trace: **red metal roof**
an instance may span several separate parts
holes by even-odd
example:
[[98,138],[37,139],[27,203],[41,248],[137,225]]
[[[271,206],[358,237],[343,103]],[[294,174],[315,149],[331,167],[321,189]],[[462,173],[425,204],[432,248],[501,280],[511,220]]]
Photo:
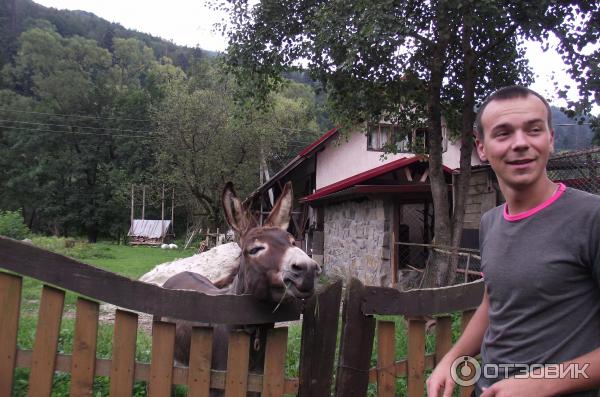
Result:
[[301,198],[300,201],[312,201],[338,191],[360,183],[378,176],[406,166],[422,159],[421,155],[412,157],[399,159],[375,168],[368,170],[319,189],[312,194]]
[[[424,160],[423,156],[418,155],[413,157],[399,159],[375,168],[368,170],[319,189],[312,194],[304,197],[299,200],[302,202],[306,201],[310,202],[319,199],[328,195],[361,183],[376,177],[398,169],[403,168],[413,163]],[[443,170],[448,173],[452,173],[451,169],[443,165]]]
[[325,143],[337,133],[340,127],[334,127],[304,149],[297,155],[301,157],[306,157]]

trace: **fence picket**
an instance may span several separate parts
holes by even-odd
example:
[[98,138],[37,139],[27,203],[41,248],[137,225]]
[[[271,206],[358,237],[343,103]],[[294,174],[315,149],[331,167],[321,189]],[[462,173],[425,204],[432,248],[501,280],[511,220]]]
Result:
[[225,397],[245,397],[247,392],[250,337],[245,331],[233,331],[229,337],[229,341],[227,367],[225,390]]
[[[342,286],[342,281],[327,286],[325,290],[310,298],[305,305],[302,328],[300,360],[300,374],[298,396],[302,397],[323,396],[330,395],[331,391],[340,306]],[[319,356],[319,361],[313,358]]]
[[189,367],[188,378],[188,397],[208,397],[210,388],[211,376],[212,347],[213,341],[213,329],[209,327],[194,327],[192,330]]
[[0,396],[11,396],[16,356],[17,338],[21,296],[22,278],[20,277],[0,272],[0,309],[0,344],[0,351],[4,353],[0,357]]
[[113,353],[110,372],[110,387],[109,392],[111,397],[131,397],[134,378],[135,356],[138,314],[117,309],[115,316],[115,320],[113,342]]
[[276,328],[268,331],[263,381],[262,397],[280,397],[284,395],[285,373],[285,363],[287,347],[288,328]]
[[39,309],[38,324],[36,331],[29,382],[29,390],[28,395],[33,397],[42,396],[51,396],[55,362],[55,356],[56,356],[65,295],[64,291],[59,290],[45,285],[42,290],[41,300]]
[[362,309],[363,301],[366,296],[366,289],[358,279],[352,278],[347,287],[343,306],[342,331],[339,352],[339,360],[336,381],[336,396],[338,397],[366,395],[368,386],[370,361],[373,345],[375,326],[375,321],[373,317],[364,315]]
[[93,386],[96,358],[96,351],[99,309],[99,304],[82,298],[78,298],[76,305],[76,312],[75,333],[71,365],[71,373],[70,396],[91,396],[93,391]]
[[435,339],[436,343],[435,349],[435,364],[437,365],[450,349],[452,346],[452,316],[441,316],[436,318],[436,335]]
[[[466,310],[468,311],[463,311],[461,317],[461,334],[463,333],[474,314],[476,310]],[[466,387],[460,387],[460,397],[469,397],[472,393],[474,389],[474,386],[468,386]]]
[[395,393],[395,377],[396,373],[395,362],[395,323],[391,321],[377,321],[377,328],[378,353],[377,366],[377,383],[378,397],[394,397]]
[[425,327],[426,321],[422,318],[410,318],[408,322],[408,386],[407,390],[410,397],[420,397],[424,396],[424,389],[425,355]]
[[175,324],[163,322],[155,321],[152,327],[152,351],[150,372],[149,393],[149,397],[154,397],[167,396],[171,394],[172,381],[173,375],[173,365],[175,338]]

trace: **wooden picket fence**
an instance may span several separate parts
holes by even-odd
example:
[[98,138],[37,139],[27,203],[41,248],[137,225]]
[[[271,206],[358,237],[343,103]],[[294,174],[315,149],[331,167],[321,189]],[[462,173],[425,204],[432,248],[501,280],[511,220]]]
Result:
[[[190,367],[173,366],[175,331],[174,323],[154,321],[152,327],[151,363],[135,362],[138,312],[206,323],[239,324],[264,324],[298,320],[303,310],[297,303],[282,304],[274,313],[274,307],[246,296],[210,296],[192,291],[170,290],[132,280],[20,242],[0,237],[0,267],[15,274],[0,271],[0,396],[11,396],[15,368],[30,368],[28,396],[51,396],[54,372],[71,373],[70,396],[92,396],[94,377],[101,376],[110,377],[110,396],[131,396],[135,381],[147,381],[148,396],[171,396],[172,385],[188,385],[188,396],[208,396],[210,388],[224,390],[226,397],[245,396],[247,392],[259,392],[263,396],[282,396],[286,394],[305,396],[327,395],[331,387],[337,327],[341,294],[341,282],[330,285],[310,299],[304,307],[300,369],[300,379],[286,379],[284,375],[287,344],[287,327],[277,327],[270,330],[267,337],[266,355],[263,375],[248,373],[250,338],[245,331],[235,331],[230,335],[227,371],[211,370],[212,328],[198,327],[193,329]],[[23,275],[43,282],[35,340],[32,352],[18,348],[17,341]],[[116,311],[111,359],[100,359],[95,356],[99,316],[99,301],[110,303],[121,308]],[[77,298],[74,341],[71,355],[57,353],[66,290],[85,296]]]
[[[358,279],[352,279],[345,290],[340,351],[336,381],[336,396],[366,396],[368,384],[377,384],[377,397],[396,396],[396,378],[407,378],[407,396],[412,397],[420,397],[425,395],[426,371],[431,370],[452,346],[452,319],[449,313],[461,312],[461,333],[466,326],[483,297],[484,287],[483,280],[445,288],[418,290],[403,292],[389,288],[365,286]],[[395,358],[395,323],[391,321],[377,321],[373,315],[403,316],[407,322],[408,358]],[[426,319],[436,317],[435,336],[435,353],[425,354]],[[378,346],[376,367],[371,367],[371,359],[376,329]],[[459,396],[470,396],[473,387],[461,387]]]
[[[366,396],[368,385],[376,383],[378,397],[396,396],[396,377],[406,377],[409,397],[424,396],[425,372],[433,367],[452,345],[451,318],[443,313],[461,311],[463,329],[483,295],[483,281],[448,288],[402,292],[388,288],[364,286],[354,278],[346,286],[342,311],[342,325],[338,362],[334,364],[342,286],[337,282],[321,290],[302,307],[295,303],[281,305],[274,313],[272,306],[245,296],[209,296],[191,291],[175,291],[132,280],[20,242],[0,237],[0,267],[12,273],[0,271],[0,396],[10,396],[15,368],[29,368],[29,396],[50,396],[55,371],[71,373],[71,396],[91,395],[94,378],[99,376],[110,377],[110,396],[130,396],[135,381],[147,381],[149,396],[169,396],[173,385],[188,385],[188,396],[207,396],[210,388],[224,390],[227,397],[246,396],[246,392],[258,392],[265,397],[289,395],[307,396]],[[208,327],[193,328],[190,367],[175,366],[173,362],[175,330],[173,324],[155,321],[152,330],[151,363],[135,362],[135,354],[138,317],[136,312],[206,323],[241,324],[264,324],[290,321],[302,318],[301,348],[298,379],[287,379],[284,375],[288,328],[277,327],[269,331],[263,375],[248,373],[249,336],[243,331],[231,333],[227,371],[211,370],[212,329]],[[38,325],[32,352],[20,349],[17,344],[23,275],[44,282],[40,303]],[[96,343],[99,315],[99,302],[106,302],[122,308],[116,311],[113,339],[113,354],[111,359],[96,358]],[[75,331],[72,354],[59,354],[57,348],[66,290],[80,294],[76,306]],[[396,315],[406,317],[408,325],[408,358],[395,358],[394,322],[375,320],[375,315]],[[437,315],[435,353],[425,355],[425,317]],[[376,329],[378,346],[376,367],[370,367]],[[332,393],[333,369],[337,368],[335,389]],[[467,396],[471,389],[463,388],[460,396]]]

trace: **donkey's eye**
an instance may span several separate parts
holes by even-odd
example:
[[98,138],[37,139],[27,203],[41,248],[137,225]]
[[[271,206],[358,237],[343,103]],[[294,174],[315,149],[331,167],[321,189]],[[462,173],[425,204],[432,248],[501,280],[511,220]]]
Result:
[[262,246],[256,246],[249,250],[248,253],[251,255],[255,255],[257,254],[265,248]]

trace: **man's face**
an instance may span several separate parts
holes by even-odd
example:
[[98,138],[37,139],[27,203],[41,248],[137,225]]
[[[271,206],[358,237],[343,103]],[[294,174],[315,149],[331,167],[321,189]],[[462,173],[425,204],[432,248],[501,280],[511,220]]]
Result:
[[484,161],[488,161],[498,177],[501,184],[516,190],[522,190],[542,182],[546,177],[546,165],[554,144],[554,132],[549,128],[547,110],[543,102],[533,94],[526,97],[491,101],[485,109],[481,119],[485,139],[476,141],[479,156]]

